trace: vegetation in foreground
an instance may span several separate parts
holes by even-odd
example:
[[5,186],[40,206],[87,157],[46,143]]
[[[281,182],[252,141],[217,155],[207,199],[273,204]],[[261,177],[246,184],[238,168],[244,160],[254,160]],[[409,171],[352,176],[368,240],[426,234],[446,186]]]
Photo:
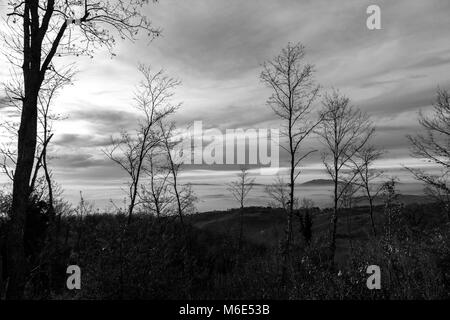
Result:
[[[330,266],[328,256],[329,220],[334,210],[313,208],[297,211],[293,226],[292,248],[289,254],[288,272],[284,275],[282,246],[285,211],[281,209],[255,207],[245,208],[243,216],[240,209],[203,213],[187,216],[184,226],[174,217],[157,217],[137,213],[129,225],[126,214],[101,214],[88,212],[87,206],[71,215],[61,216],[54,229],[48,230],[47,207],[36,205],[29,220],[35,227],[26,229],[26,249],[30,265],[25,294],[28,299],[444,299],[450,296],[450,224],[437,204],[396,206],[396,215],[387,220],[390,207],[375,206],[377,237],[372,236],[370,223],[367,217],[367,207],[358,207],[343,211],[337,231],[337,248],[334,264]],[[66,288],[66,267],[72,264],[79,265],[82,271],[82,289],[70,291]],[[382,290],[369,290],[366,285],[366,267],[373,264],[381,266]],[[239,244],[240,225],[243,217],[243,242]]]

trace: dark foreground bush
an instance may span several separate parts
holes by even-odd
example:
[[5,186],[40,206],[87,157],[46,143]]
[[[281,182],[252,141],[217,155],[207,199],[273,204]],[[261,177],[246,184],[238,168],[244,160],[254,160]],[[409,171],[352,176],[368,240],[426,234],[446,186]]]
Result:
[[[121,214],[90,214],[81,219],[75,216],[63,218],[55,235],[56,240],[47,237],[30,275],[27,287],[27,297],[33,299],[436,299],[449,298],[450,286],[450,225],[440,220],[432,223],[419,220],[412,216],[420,214],[421,210],[416,208],[413,213],[406,215],[398,230],[388,238],[382,233],[382,224],[378,225],[381,234],[376,238],[366,236],[360,239],[351,236],[339,239],[341,245],[352,243],[345,251],[345,258],[340,258],[338,263],[330,264],[326,229],[314,228],[311,241],[307,244],[299,237],[290,254],[286,275],[282,278],[282,258],[277,245],[267,246],[248,238],[240,250],[234,232],[227,234],[180,224],[175,218],[164,218],[158,219],[144,215],[136,215],[131,224],[127,226],[127,217]],[[81,290],[68,291],[66,287],[66,267],[76,263],[81,269]],[[369,290],[366,285],[368,276],[366,272],[368,265],[378,265],[381,269],[381,290]],[[357,215],[354,225],[362,216]],[[314,217],[311,223],[318,225]],[[261,220],[258,227],[264,227]]]

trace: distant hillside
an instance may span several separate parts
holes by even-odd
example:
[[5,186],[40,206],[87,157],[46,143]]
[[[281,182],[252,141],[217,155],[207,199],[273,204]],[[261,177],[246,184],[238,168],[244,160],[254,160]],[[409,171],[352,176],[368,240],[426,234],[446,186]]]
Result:
[[302,186],[317,186],[332,185],[333,183],[333,181],[329,179],[313,179],[300,184]]
[[[285,234],[286,218],[286,212],[280,208],[260,207],[247,207],[244,211],[244,238],[250,243],[256,245],[262,245],[269,248],[276,248],[283,239]],[[344,262],[348,253],[350,240],[367,240],[371,233],[368,208],[362,200],[358,206],[350,210],[346,209],[341,209],[337,232],[337,260]],[[188,221],[195,227],[202,230],[207,230],[213,233],[236,237],[239,231],[240,209],[230,209],[225,211],[214,211],[194,214],[188,217]],[[414,221],[419,221],[423,226],[436,223],[441,215],[436,205],[425,200],[426,197],[406,195],[398,199],[405,204],[405,217]],[[313,223],[313,238],[319,238],[328,235],[331,209],[322,209],[316,208],[311,212]],[[374,215],[375,222],[378,230],[382,230],[383,226],[384,207],[379,199],[377,200]],[[301,230],[298,217],[294,215],[293,226],[293,235],[295,241],[300,239]]]
[[331,186],[334,184],[333,180],[329,179],[313,179],[300,184],[300,186]]
[[[332,186],[334,183],[334,181],[330,179],[314,179],[298,184],[301,186]],[[404,183],[398,182],[396,182],[397,187],[398,186],[403,184]],[[343,182],[338,182],[341,183]]]
[[[247,207],[244,212],[244,220],[245,238],[249,241],[256,244],[262,244],[268,247],[276,246],[283,235],[285,222],[285,212],[281,209],[275,208],[253,207]],[[216,211],[199,213],[189,216],[189,222],[194,226],[200,229],[208,230],[212,232],[230,235],[236,235],[239,229],[240,213],[239,209],[230,209],[226,211]]]
[[[430,196],[423,195],[403,194],[399,194],[397,200],[405,205],[416,204],[424,204],[433,203],[435,199],[428,197]],[[356,197],[355,202],[358,205],[368,205],[369,203],[365,196],[360,196],[362,197]],[[374,205],[383,205],[385,200],[381,198],[383,197],[376,197],[374,200]]]

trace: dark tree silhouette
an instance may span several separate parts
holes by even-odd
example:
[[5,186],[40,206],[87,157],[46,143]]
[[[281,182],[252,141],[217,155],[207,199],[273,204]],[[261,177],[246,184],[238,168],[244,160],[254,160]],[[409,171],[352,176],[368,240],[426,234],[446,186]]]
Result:
[[[272,200],[268,202],[269,206],[280,207],[284,209],[287,213],[290,204],[289,183],[286,183],[282,176],[277,176],[272,183],[265,187],[265,191]],[[298,199],[297,196],[294,200],[294,204],[293,208],[296,209],[298,208]]]
[[424,134],[419,134],[415,136],[407,136],[412,145],[412,156],[416,158],[423,159],[440,167],[442,172],[439,176],[428,173],[421,169],[407,168],[414,175],[416,179],[423,182],[427,185],[426,192],[442,204],[450,222],[450,95],[448,91],[442,89],[438,89],[436,99],[434,105],[432,114],[428,117],[422,113],[419,114],[419,122],[424,130]]
[[153,73],[150,67],[141,65],[139,69],[144,78],[139,85],[135,97],[136,106],[141,116],[139,126],[135,134],[123,131],[119,139],[113,139],[111,148],[104,151],[106,155],[126,172],[130,179],[129,184],[128,194],[130,202],[128,209],[128,225],[131,221],[131,218],[138,199],[138,193],[140,188],[141,176],[148,170],[149,166],[148,158],[152,151],[164,142],[163,132],[158,125],[163,119],[173,113],[178,108],[179,104],[172,104],[171,99],[173,95],[173,91],[181,82],[164,74],[163,69]]
[[24,0],[24,1],[9,1],[8,25],[9,41],[4,43],[12,49],[9,59],[12,64],[21,69],[23,80],[23,95],[20,99],[22,106],[17,148],[16,169],[14,173],[13,193],[8,234],[8,282],[7,299],[22,299],[27,269],[23,238],[26,215],[30,192],[30,180],[34,164],[37,140],[38,98],[42,83],[49,73],[56,72],[54,57],[65,55],[92,55],[94,49],[100,46],[104,46],[111,50],[115,42],[114,34],[133,40],[140,29],[146,31],[152,36],[158,34],[158,30],[153,29],[150,23],[142,14],[142,6],[149,1],[92,1],[50,0],[46,1]]
[[281,147],[289,153],[289,166],[290,170],[289,177],[289,196],[286,231],[284,250],[285,259],[288,258],[290,249],[292,230],[292,220],[294,208],[295,196],[295,182],[301,172],[298,167],[302,160],[303,160],[316,150],[305,150],[302,146],[302,142],[312,133],[314,129],[320,122],[320,118],[315,118],[313,114],[313,104],[318,95],[319,89],[314,80],[314,70],[312,65],[303,63],[305,52],[304,46],[300,44],[293,45],[290,42],[281,52],[281,53],[270,61],[264,63],[261,75],[261,79],[268,87],[272,89],[273,93],[267,102],[274,112],[283,122],[283,129],[281,133],[288,141],[287,147],[283,146]]
[[146,177],[147,175],[150,183],[142,185],[139,195],[144,211],[154,214],[158,218],[167,215],[170,211],[170,206],[174,200],[173,196],[169,193],[169,183],[171,172],[167,169],[167,165],[165,164],[164,151],[158,150],[151,150],[148,156],[148,168],[145,169]]
[[354,156],[351,160],[353,167],[353,172],[357,174],[357,177],[355,182],[359,187],[363,189],[365,196],[369,202],[369,213],[373,235],[377,234],[373,215],[374,211],[374,200],[382,189],[374,183],[372,183],[383,175],[383,171],[373,168],[374,162],[383,156],[383,151],[379,150],[374,146],[367,146],[356,152]]
[[249,173],[247,167],[242,167],[240,171],[237,175],[237,179],[229,183],[227,189],[232,195],[235,200],[239,203],[240,207],[240,221],[238,243],[238,249],[240,250],[242,246],[243,230],[244,221],[243,223],[244,208],[247,197],[249,193],[253,188],[255,179],[249,177]]
[[345,173],[345,169],[351,170],[351,159],[365,146],[367,142],[374,133],[374,129],[367,115],[363,114],[360,110],[356,109],[350,105],[350,99],[335,91],[331,94],[326,94],[323,101],[322,121],[317,131],[326,148],[322,156],[323,161],[327,171],[333,181],[334,187],[333,197],[334,203],[331,224],[330,259],[334,261],[334,257],[336,246],[336,234],[338,218],[339,205],[342,197],[357,176],[357,173],[353,173],[349,178]]
[[185,226],[183,216],[187,213],[191,213],[194,211],[197,198],[190,184],[181,184],[179,180],[179,174],[183,165],[182,157],[180,157],[180,151],[179,147],[182,140],[176,138],[176,126],[174,122],[168,122],[163,119],[159,120],[159,127],[161,134],[161,143],[160,145],[165,155],[165,169],[170,173],[169,178],[167,181],[171,188],[172,195],[175,200],[176,206],[176,211],[182,225]]

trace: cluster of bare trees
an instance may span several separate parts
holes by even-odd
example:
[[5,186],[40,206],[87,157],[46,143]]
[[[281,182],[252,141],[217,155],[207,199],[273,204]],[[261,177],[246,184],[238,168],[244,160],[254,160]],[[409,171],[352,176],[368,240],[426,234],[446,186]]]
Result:
[[[370,224],[373,235],[377,235],[374,213],[374,201],[384,189],[382,182],[383,172],[374,165],[385,153],[373,144],[375,128],[368,115],[351,105],[350,99],[336,90],[330,93],[324,93],[321,99],[322,109],[314,111],[316,101],[319,96],[319,88],[313,80],[314,69],[311,65],[302,63],[305,53],[302,44],[288,44],[277,57],[264,64],[260,79],[272,89],[273,93],[267,103],[281,120],[286,144],[282,148],[287,151],[289,162],[289,181],[285,182],[282,177],[278,177],[273,184],[267,186],[266,191],[275,202],[287,212],[286,237],[284,243],[284,255],[288,256],[290,248],[292,229],[292,218],[299,208],[299,200],[295,195],[295,182],[301,173],[301,161],[317,150],[308,149],[305,142],[315,134],[323,144],[322,161],[328,175],[333,183],[333,210],[330,223],[330,259],[333,260],[335,255],[337,226],[342,208],[350,208],[360,200],[368,201]],[[450,220],[450,189],[449,184],[450,170],[450,96],[447,91],[439,89],[432,114],[427,116],[421,113],[418,120],[426,132],[424,134],[408,137],[412,145],[412,156],[426,160],[440,167],[442,172],[437,176],[420,169],[407,168],[419,180],[426,184],[426,192],[442,204],[444,211]]]
[[112,139],[111,147],[103,151],[107,156],[125,171],[128,177],[128,196],[129,200],[128,213],[128,225],[137,206],[159,217],[176,213],[183,224],[183,215],[192,212],[195,200],[195,196],[189,184],[183,186],[179,181],[179,175],[182,164],[176,157],[176,148],[180,141],[177,137],[176,128],[174,122],[170,121],[170,116],[174,114],[179,107],[181,103],[173,103],[174,90],[180,85],[180,81],[166,75],[162,69],[154,73],[149,66],[140,65],[139,70],[143,77],[137,88],[135,95],[135,106],[140,115],[137,129],[133,132],[122,131],[120,137]]
[[[295,184],[302,171],[301,166],[302,161],[318,150],[308,148],[305,142],[314,134],[319,136],[325,147],[322,157],[326,170],[333,182],[334,187],[333,198],[334,207],[331,223],[330,249],[333,257],[336,245],[336,231],[339,215],[339,210],[346,202],[342,198],[350,193],[352,198],[358,189],[363,188],[371,206],[370,215],[373,222],[373,180],[379,177],[380,173],[372,169],[373,162],[381,156],[381,152],[368,144],[374,133],[374,127],[366,114],[351,106],[350,99],[335,91],[322,97],[322,109],[315,111],[315,103],[319,97],[319,87],[314,80],[314,69],[312,65],[302,63],[305,54],[304,47],[300,44],[288,44],[277,57],[264,64],[260,79],[272,89],[273,93],[269,99],[268,104],[282,121],[282,134],[285,138],[287,146],[281,146],[287,152],[289,159],[289,179],[287,183],[280,177],[271,185],[266,188],[267,193],[287,211],[287,219],[284,246],[283,251],[286,258],[289,254],[292,234],[292,219],[298,206],[299,201],[295,194]],[[374,232],[375,228],[372,221]]]
[[[7,24],[2,35],[7,50],[6,55],[14,69],[13,73],[19,75],[21,91],[16,98],[20,107],[20,120],[17,137],[17,147],[15,153],[10,153],[9,161],[14,163],[15,169],[13,173],[8,169],[8,173],[13,174],[13,189],[12,202],[9,214],[7,245],[8,277],[7,298],[22,298],[27,270],[23,236],[27,210],[33,189],[31,184],[36,158],[39,107],[42,88],[53,74],[60,74],[55,58],[62,56],[92,55],[95,49],[102,46],[112,50],[116,42],[115,35],[132,40],[136,37],[138,31],[144,31],[151,37],[159,34],[159,30],[153,28],[146,17],[142,15],[142,7],[147,1],[92,1],[88,0],[80,1],[52,0],[45,1],[35,0],[9,1],[9,9]],[[47,135],[44,139],[50,140],[52,135]],[[42,149],[45,155],[45,140]],[[45,166],[42,160],[39,166]]]
[[[375,168],[374,163],[381,158],[384,152],[370,143],[376,130],[367,116],[349,105],[349,99],[334,92],[332,96],[326,96],[323,103],[325,107],[318,133],[328,150],[323,155],[323,160],[328,173],[334,182],[334,210],[331,223],[332,227],[330,247],[334,256],[336,237],[336,230],[339,213],[340,201],[350,193],[350,199],[358,192],[362,192],[362,196],[369,201],[369,214],[373,235],[377,236],[377,232],[374,219],[374,200],[382,192],[394,185],[392,178],[382,185],[379,180],[383,175],[382,171]],[[425,192],[442,205],[444,213],[450,218],[450,190],[449,185],[450,151],[450,96],[446,90],[438,89],[436,99],[433,110],[429,116],[420,113],[419,120],[425,133],[414,136],[408,136],[412,146],[412,156],[434,164],[441,168],[441,174],[437,175],[429,173],[421,169],[407,168],[417,179],[425,184]]]
[[371,169],[368,167],[371,163],[359,161],[358,157],[365,152],[364,150],[374,133],[374,129],[367,115],[352,106],[349,98],[342,95],[335,90],[332,94],[326,94],[323,100],[322,120],[317,131],[322,141],[325,146],[325,150],[322,155],[322,160],[325,166],[327,172],[333,182],[333,213],[331,219],[331,235],[330,245],[331,255],[334,257],[336,246],[336,234],[339,215],[339,210],[342,205],[348,206],[348,201],[342,201],[344,196],[352,198],[356,192],[355,187],[357,178],[364,177],[363,171]]

